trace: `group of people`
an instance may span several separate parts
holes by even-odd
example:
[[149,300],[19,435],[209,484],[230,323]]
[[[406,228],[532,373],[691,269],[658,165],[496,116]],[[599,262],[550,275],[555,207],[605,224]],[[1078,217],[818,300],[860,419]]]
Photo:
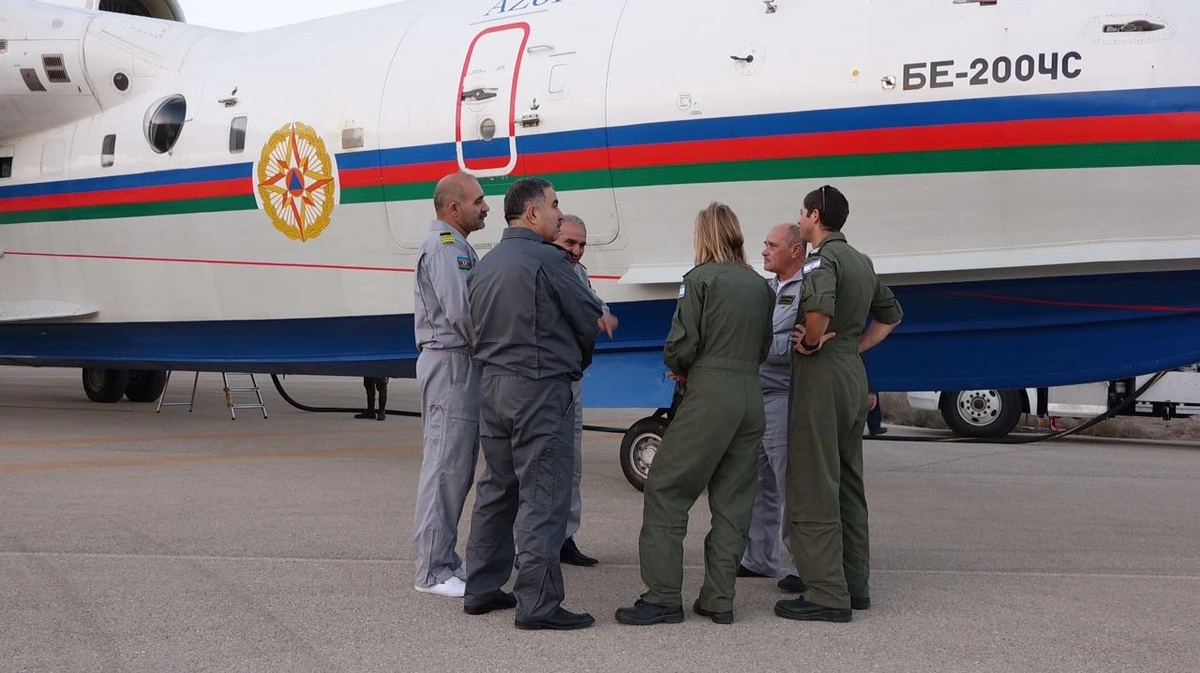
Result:
[[[804,595],[777,603],[776,614],[791,619],[850,621],[852,609],[869,608],[869,552],[861,441],[871,397],[860,354],[885,339],[902,317],[900,306],[874,273],[870,260],[850,246],[841,231],[850,209],[840,191],[826,185],[805,197],[799,221],[772,227],[763,250],[764,268],[775,277],[767,282],[748,265],[740,222],[730,207],[714,202],[695,221],[695,268],[684,277],[663,358],[684,394],[645,485],[639,560],[646,591],[631,607],[617,609],[617,622],[635,625],[682,621],[682,544],[691,507],[706,488],[714,523],[705,541],[705,580],[692,611],[720,623],[731,623],[736,577],[776,576],[781,570],[781,538],[795,562],[779,586]],[[457,172],[440,180],[433,196],[437,217],[417,256],[415,306],[424,444],[413,535],[416,591],[463,599],[465,613],[476,615],[515,607],[517,628],[571,630],[594,624],[592,615],[565,610],[561,563],[595,565],[573,542],[580,525],[581,381],[601,332],[612,336],[619,323],[591,287],[581,263],[587,236],[583,220],[562,213],[552,184],[536,177],[514,181],[504,198],[505,231],[494,249],[481,260],[466,239],[484,226],[489,208],[477,179]],[[457,530],[481,448],[484,457],[464,559],[456,555]],[[511,593],[502,590],[517,570]]]

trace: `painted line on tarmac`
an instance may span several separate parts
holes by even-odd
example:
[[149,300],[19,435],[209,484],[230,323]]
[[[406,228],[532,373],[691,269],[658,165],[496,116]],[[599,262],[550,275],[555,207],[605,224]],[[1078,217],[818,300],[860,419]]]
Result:
[[202,434],[175,434],[136,436],[76,437],[41,439],[8,440],[0,441],[0,448],[57,447],[126,444],[136,442],[149,443],[172,442],[217,441],[325,436],[386,435],[389,429],[380,428],[375,430],[360,429],[356,430],[343,429],[248,432]]
[[131,467],[145,467],[260,461],[280,459],[375,457],[420,450],[417,445],[399,445],[389,447],[366,449],[345,449],[234,454],[208,454],[188,456],[151,456],[136,458],[55,461],[51,462],[0,465],[0,475],[36,472],[116,468]]

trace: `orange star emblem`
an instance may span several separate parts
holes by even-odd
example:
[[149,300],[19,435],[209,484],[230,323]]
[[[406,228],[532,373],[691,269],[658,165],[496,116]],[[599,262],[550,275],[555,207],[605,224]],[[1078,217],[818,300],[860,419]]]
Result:
[[316,238],[329,225],[336,198],[336,185],[333,161],[316,130],[300,122],[285,125],[275,132],[264,146],[256,172],[257,191],[264,209],[277,230],[294,240],[307,241]]

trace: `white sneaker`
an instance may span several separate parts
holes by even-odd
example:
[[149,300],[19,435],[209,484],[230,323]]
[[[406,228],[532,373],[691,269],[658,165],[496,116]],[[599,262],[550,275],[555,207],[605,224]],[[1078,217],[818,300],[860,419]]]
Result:
[[429,587],[414,586],[415,590],[422,593],[427,593],[442,596],[460,598],[464,596],[466,583],[457,577],[452,577],[440,584]]

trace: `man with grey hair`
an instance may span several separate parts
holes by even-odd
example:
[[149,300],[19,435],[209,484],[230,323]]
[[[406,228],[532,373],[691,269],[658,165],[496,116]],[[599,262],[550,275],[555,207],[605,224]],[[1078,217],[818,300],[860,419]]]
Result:
[[472,332],[467,296],[467,276],[479,258],[467,239],[469,234],[483,228],[488,209],[481,186],[475,178],[462,172],[445,176],[435,187],[434,202],[436,217],[420,249],[416,263],[414,319],[418,349],[417,374],[422,399],[423,451],[413,531],[413,556],[415,564],[415,589],[419,592],[450,597],[463,597],[465,573],[462,560],[455,551],[458,525],[474,475],[479,446],[480,372],[469,351]]
[[[797,223],[784,223],[771,228],[766,237],[762,254],[765,270],[776,275],[768,282],[776,297],[773,316],[773,339],[767,359],[759,368],[766,418],[766,429],[758,451],[758,488],[755,496],[748,540],[738,572],[738,577],[776,577],[781,569],[781,532],[784,547],[789,547],[787,529],[783,526],[784,494],[787,465],[787,439],[791,369],[791,335],[796,323],[805,251],[805,245]],[[802,592],[804,585],[793,566],[778,585],[782,590]]]
[[[523,178],[513,183],[505,196],[505,218],[509,225],[496,247],[480,261],[468,278],[468,298],[473,331],[472,352],[482,368],[481,398],[482,440],[485,469],[478,482],[467,550],[468,576],[463,608],[469,615],[516,607],[515,627],[528,630],[584,628],[594,623],[592,615],[572,613],[561,606],[565,593],[559,555],[564,542],[570,503],[574,453],[571,445],[574,416],[571,382],[578,381],[591,361],[601,313],[600,304],[572,269],[568,254],[554,244],[563,217],[552,184],[539,178]],[[511,575],[519,549],[518,573],[511,594],[501,590]]]
[[[581,553],[574,538],[581,525],[582,502],[580,488],[582,472],[582,442],[583,420],[582,381],[574,381],[572,385],[575,407],[574,445],[575,461],[570,515],[566,532],[566,539],[560,554],[560,562],[588,567],[598,564],[598,560]],[[571,262],[580,278],[600,303],[602,312],[598,325],[611,339],[619,321],[611,313],[608,307],[592,288],[587,269],[581,262],[587,243],[587,230],[584,222],[578,215],[568,214],[563,216],[562,226],[555,243],[570,254]]]

